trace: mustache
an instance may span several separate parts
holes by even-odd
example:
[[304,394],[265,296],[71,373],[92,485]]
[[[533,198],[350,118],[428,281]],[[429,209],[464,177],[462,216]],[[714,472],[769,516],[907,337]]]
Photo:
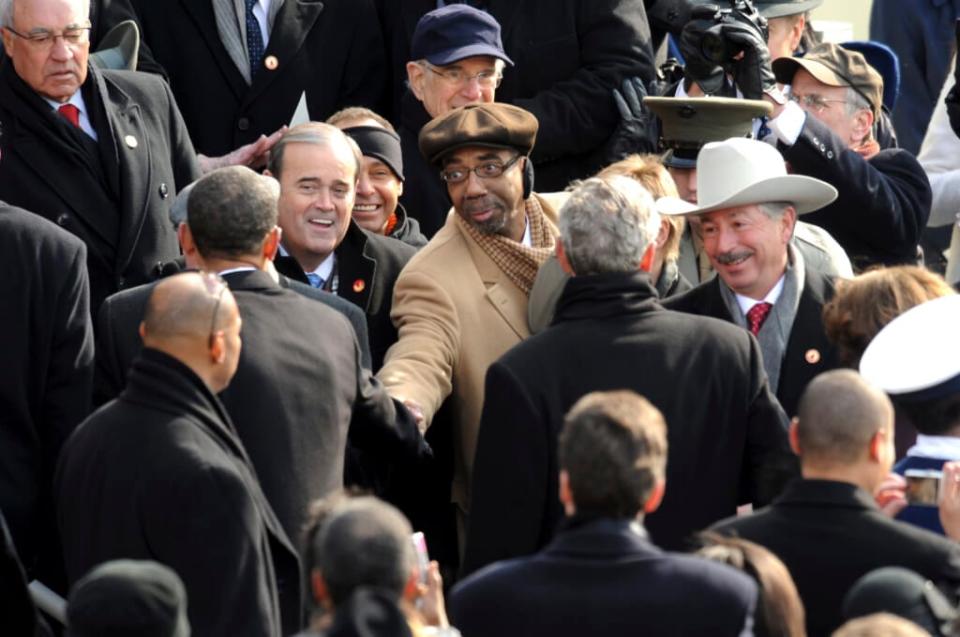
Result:
[[748,250],[723,253],[716,256],[716,261],[723,265],[728,265],[747,257],[752,256],[753,252]]

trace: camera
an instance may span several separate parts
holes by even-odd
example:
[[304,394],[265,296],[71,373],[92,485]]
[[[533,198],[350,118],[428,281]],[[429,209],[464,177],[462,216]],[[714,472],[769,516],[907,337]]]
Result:
[[750,0],[729,0],[730,8],[724,8],[714,5],[715,11],[711,19],[716,23],[704,32],[700,44],[700,50],[705,59],[721,67],[727,67],[733,62],[735,57],[743,51],[742,47],[728,41],[723,36],[723,25],[740,23],[750,25],[761,34],[763,41],[767,40],[769,33],[766,19],[761,16]]

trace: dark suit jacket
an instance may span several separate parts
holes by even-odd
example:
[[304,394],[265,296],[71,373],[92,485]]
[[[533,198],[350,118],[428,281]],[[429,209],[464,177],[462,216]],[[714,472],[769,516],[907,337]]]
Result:
[[[101,306],[97,315],[96,356],[96,371],[94,387],[94,405],[100,405],[116,397],[125,385],[129,367],[142,348],[142,341],[138,331],[153,285],[150,284],[119,292],[107,298]],[[365,315],[354,305],[334,295],[280,275],[278,284],[303,296],[320,302],[344,315],[353,327],[360,349],[362,366],[370,368],[370,355]],[[164,277],[184,270],[183,264],[178,259],[164,264]]]
[[[820,373],[838,367],[835,348],[825,334],[822,317],[822,307],[834,294],[834,280],[808,267],[805,271],[805,282],[781,366],[779,381],[776,394],[781,405],[789,416],[795,415],[799,399],[808,383]],[[682,312],[717,318],[729,322],[734,322],[721,295],[719,277],[714,277],[686,293],[665,300],[664,305],[670,309]]]
[[785,416],[768,388],[757,342],[745,331],[720,321],[663,310],[645,273],[573,277],[566,285],[551,327],[515,346],[489,368],[474,468],[472,496],[463,569],[466,574],[496,560],[532,553],[548,543],[563,513],[558,498],[558,466],[556,442],[565,414],[578,399],[592,391],[630,389],[646,397],[664,414],[668,427],[667,492],[661,508],[646,521],[655,543],[667,547],[683,547],[690,534],[734,512],[739,503],[769,503],[796,471],[795,460],[788,447]]
[[772,505],[749,516],[728,519],[713,527],[724,534],[739,536],[765,546],[784,562],[792,576],[805,606],[808,633],[811,637],[829,634],[842,623],[841,606],[846,593],[858,578],[875,569],[887,566],[899,566],[912,570],[946,588],[954,599],[960,582],[960,546],[942,536],[890,519],[880,512],[869,494],[849,483],[814,480],[799,480],[791,485]]
[[187,366],[156,350],[143,350],[132,371],[129,384],[120,397],[86,419],[66,445],[56,475],[57,505],[69,580],[73,584],[99,562],[115,559],[151,559],[170,566],[183,580],[189,601],[188,615],[193,633],[217,637],[280,635],[297,631],[301,623],[299,563],[294,549],[260,489],[255,472],[222,404]]
[[211,0],[132,0],[142,27],[143,39],[165,71],[198,151],[211,156],[219,156],[288,124],[305,91],[311,121],[323,121],[336,110],[349,106],[365,106],[378,110],[385,83],[385,60],[375,11],[370,0],[288,0],[275,18],[263,59],[274,58],[278,64],[272,71],[264,66],[254,74],[252,85],[248,85],[221,42]]
[[[610,137],[620,118],[611,94],[624,78],[638,76],[646,82],[653,79],[655,71],[649,29],[643,3],[638,0],[487,0],[481,4],[501,24],[504,49],[516,65],[505,69],[503,82],[496,94],[497,101],[508,102],[529,110],[537,117],[540,127],[532,157],[537,170],[537,191],[546,192],[563,190],[571,179],[585,177],[602,167],[590,155]],[[385,0],[380,7],[391,68],[394,109],[399,112],[406,79],[405,65],[410,59],[410,42],[418,19],[438,6],[435,0]],[[416,217],[420,211],[410,207],[411,213]]]
[[[257,471],[263,490],[291,540],[299,547],[309,503],[343,486],[344,451],[348,432],[356,444],[369,450],[378,461],[393,456],[415,458],[426,449],[413,421],[405,409],[394,403],[362,364],[353,332],[340,314],[276,284],[264,271],[245,271],[224,276],[240,307],[243,347],[236,377],[220,396]],[[143,347],[130,339],[141,321],[152,286],[146,286],[111,297],[101,313],[101,339],[113,335],[112,344],[120,345],[102,353],[100,358],[109,358],[102,367],[126,370],[132,360],[119,357],[134,355]]]
[[795,174],[810,176],[826,181],[838,189],[838,199],[828,206],[803,216],[803,221],[824,227],[847,252],[856,270],[861,270],[876,264],[891,265],[916,263],[917,245],[930,213],[932,198],[930,184],[923,169],[915,157],[907,151],[895,148],[882,150],[868,161],[852,150],[824,124],[809,116],[796,143],[790,147],[781,143],[777,146]]
[[0,375],[0,503],[23,563],[31,573],[38,552],[58,552],[50,488],[55,465],[61,446],[79,422],[89,414],[94,354],[93,332],[89,315],[89,289],[84,246],[80,240],[36,215],[0,202],[0,268],[9,275],[0,279],[0,349],[3,359]]
[[0,65],[0,152],[3,167],[0,171],[0,199],[22,207],[56,223],[86,242],[91,291],[91,307],[95,310],[109,293],[149,281],[158,263],[174,258],[179,252],[176,235],[167,216],[175,193],[199,176],[195,153],[168,86],[155,76],[124,71],[97,71],[91,68],[82,92],[99,138],[98,143],[71,126],[17,76],[8,57]]
[[464,637],[497,637],[503,635],[523,635],[527,637],[581,637],[587,635],[629,635],[634,634],[733,637],[752,634],[750,628],[757,596],[756,585],[749,577],[729,567],[695,557],[665,553],[649,542],[640,526],[627,520],[599,519],[562,530],[542,552],[536,555],[497,563],[456,584],[449,598],[451,623],[459,628]]
[[[390,318],[394,285],[402,269],[416,252],[415,248],[397,239],[368,232],[351,221],[347,234],[335,250],[336,259],[337,295],[361,308],[366,314],[374,372],[380,368],[387,350],[397,339],[397,332]],[[274,262],[278,271],[289,278],[307,284],[307,279],[301,266],[292,257],[278,255]]]

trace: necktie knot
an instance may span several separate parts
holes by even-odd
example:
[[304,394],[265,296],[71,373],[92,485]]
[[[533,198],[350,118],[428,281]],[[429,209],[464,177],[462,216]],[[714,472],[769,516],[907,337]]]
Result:
[[323,278],[319,275],[315,273],[307,273],[306,276],[310,285],[315,288],[322,288],[325,282]]
[[58,107],[58,113],[70,122],[75,127],[80,128],[79,119],[80,112],[78,107],[72,104],[63,104]]
[[750,332],[756,336],[759,332],[765,320],[772,309],[773,305],[767,302],[759,302],[751,307],[746,316]]

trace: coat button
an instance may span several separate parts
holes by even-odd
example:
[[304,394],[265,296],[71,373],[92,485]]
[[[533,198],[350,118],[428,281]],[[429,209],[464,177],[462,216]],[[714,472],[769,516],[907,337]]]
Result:
[[125,278],[123,277],[118,277],[117,281],[117,285],[118,289],[123,289],[125,285]]
[[249,119],[245,117],[238,118],[237,125],[238,129],[242,131],[246,131],[250,128],[250,124]]
[[159,194],[162,199],[167,199],[169,195],[168,187],[165,183],[161,183],[159,187]]
[[69,215],[65,213],[59,215],[56,219],[56,223],[61,226],[65,226],[68,222],[69,218]]

